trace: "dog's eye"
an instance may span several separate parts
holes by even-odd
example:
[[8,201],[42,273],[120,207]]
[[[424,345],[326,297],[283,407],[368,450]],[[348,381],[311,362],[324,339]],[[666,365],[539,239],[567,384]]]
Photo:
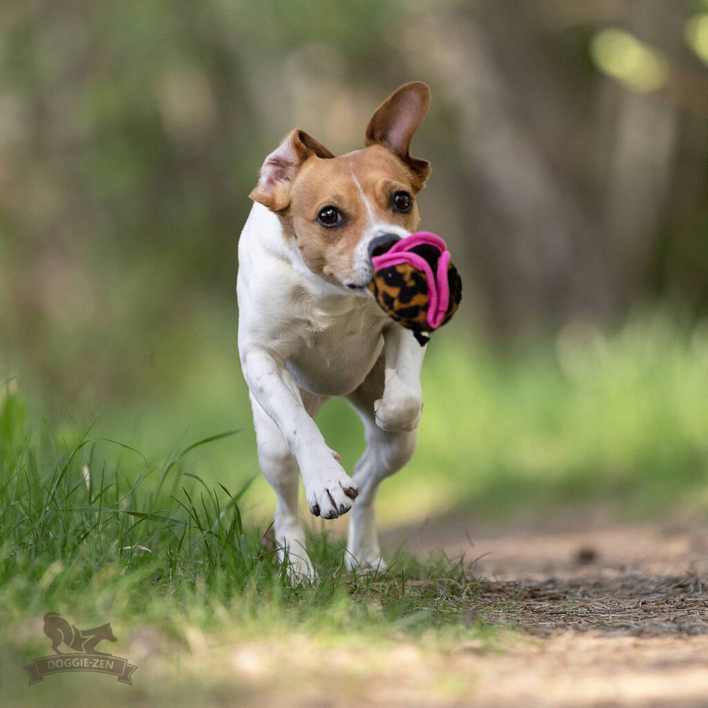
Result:
[[392,208],[396,211],[403,213],[408,213],[411,209],[413,204],[413,200],[410,194],[405,191],[397,191],[392,196]]
[[341,212],[335,206],[325,206],[318,212],[317,220],[319,224],[328,228],[338,226],[344,223],[344,218]]

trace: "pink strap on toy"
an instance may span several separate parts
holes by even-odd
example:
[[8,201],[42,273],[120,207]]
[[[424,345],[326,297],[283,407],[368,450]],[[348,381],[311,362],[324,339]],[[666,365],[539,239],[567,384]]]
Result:
[[[429,305],[426,318],[429,326],[434,330],[440,326],[449,306],[448,266],[450,259],[450,254],[444,240],[431,232],[418,232],[396,242],[386,253],[372,258],[372,263],[377,270],[387,267],[408,263],[426,274],[429,292]],[[421,256],[410,250],[421,245],[429,245],[438,249],[441,253],[437,265],[437,272],[434,276],[431,265]]]

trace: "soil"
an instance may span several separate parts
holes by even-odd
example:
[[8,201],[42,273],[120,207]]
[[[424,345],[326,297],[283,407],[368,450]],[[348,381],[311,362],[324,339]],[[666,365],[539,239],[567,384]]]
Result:
[[475,568],[480,577],[477,613],[519,630],[527,639],[498,654],[476,654],[473,664],[479,679],[470,698],[476,706],[708,706],[708,523],[703,519],[679,513],[658,522],[624,522],[603,509],[577,509],[559,516],[531,517],[504,523],[476,523],[467,519],[448,520],[389,532],[386,537],[388,547],[404,544],[411,551],[477,559]]

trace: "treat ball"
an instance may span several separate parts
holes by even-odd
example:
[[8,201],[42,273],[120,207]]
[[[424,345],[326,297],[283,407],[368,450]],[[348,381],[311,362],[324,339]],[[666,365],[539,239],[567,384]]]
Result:
[[457,310],[461,301],[462,285],[458,271],[450,261],[450,255],[443,240],[435,235],[422,231],[400,240],[387,252],[372,259],[375,270],[369,287],[380,307],[398,324],[416,332],[430,332],[448,322]]

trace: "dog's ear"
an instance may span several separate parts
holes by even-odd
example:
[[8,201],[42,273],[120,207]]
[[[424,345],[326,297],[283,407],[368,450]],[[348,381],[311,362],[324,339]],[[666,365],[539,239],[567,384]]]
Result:
[[430,101],[430,91],[428,86],[421,82],[410,82],[401,86],[376,110],[367,127],[365,143],[367,147],[376,144],[383,145],[391,150],[408,165],[419,182],[420,189],[431,172],[428,161],[412,158],[409,153],[410,142],[416,130],[422,122],[427,112]]
[[253,200],[262,204],[273,211],[282,211],[290,205],[290,189],[297,173],[304,162],[313,155],[322,158],[334,158],[334,154],[316,140],[303,131],[295,128],[286,137],[277,149],[267,157],[260,170],[260,178],[258,184],[249,196]]

